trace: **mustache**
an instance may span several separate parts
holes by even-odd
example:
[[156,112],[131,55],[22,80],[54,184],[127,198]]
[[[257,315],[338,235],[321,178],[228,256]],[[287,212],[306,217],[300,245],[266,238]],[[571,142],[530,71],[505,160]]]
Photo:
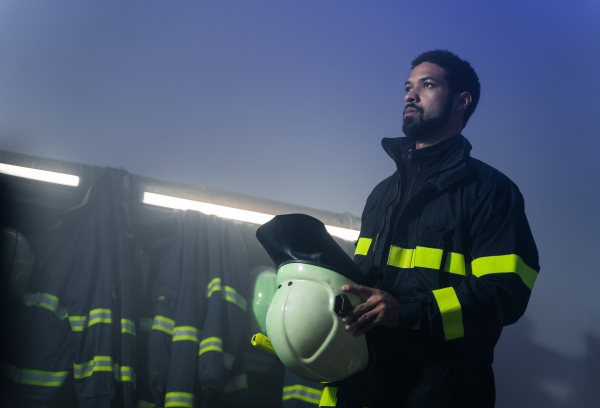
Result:
[[405,113],[406,109],[408,108],[412,108],[416,110],[421,114],[425,113],[423,108],[416,105],[417,104],[410,103],[406,105],[403,113]]

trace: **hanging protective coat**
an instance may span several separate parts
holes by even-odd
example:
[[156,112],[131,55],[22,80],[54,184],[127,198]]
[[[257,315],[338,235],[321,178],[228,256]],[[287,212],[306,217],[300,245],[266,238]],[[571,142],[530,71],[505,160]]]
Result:
[[113,407],[135,407],[135,328],[136,312],[133,282],[137,279],[132,238],[128,213],[126,208],[128,176],[125,172],[107,169],[91,186],[81,205],[66,212],[58,223],[39,244],[47,254],[39,258],[35,273],[15,315],[11,336],[9,357],[3,364],[4,377],[16,385],[11,391],[19,400],[31,402],[45,400],[46,404],[61,406],[62,402],[55,400],[67,378],[73,386],[80,408]]
[[248,285],[248,267],[244,244],[236,225],[232,222],[193,211],[177,212],[174,217],[163,222],[158,227],[156,237],[150,251],[151,288],[145,314],[148,323],[147,346],[142,357],[145,361],[140,385],[141,393],[141,403],[147,406],[189,407],[193,405],[209,407],[221,398],[223,394],[246,389],[247,385],[243,364],[241,343],[245,332],[247,304],[245,298]]

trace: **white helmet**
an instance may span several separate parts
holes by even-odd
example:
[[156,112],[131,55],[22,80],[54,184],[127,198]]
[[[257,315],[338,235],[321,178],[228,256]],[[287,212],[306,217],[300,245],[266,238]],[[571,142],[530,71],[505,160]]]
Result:
[[258,229],[257,237],[272,259],[278,267],[276,280],[277,288],[267,314],[267,334],[271,344],[283,364],[297,375],[311,381],[330,382],[341,380],[366,369],[369,361],[369,353],[365,336],[354,337],[352,331],[346,331],[342,317],[363,301],[357,295],[343,292],[342,286],[348,284],[365,284],[366,276],[327,232],[322,222],[305,214],[278,215]]
[[261,272],[257,276],[254,283],[254,292],[252,302],[252,307],[253,315],[258,326],[262,333],[266,333],[266,318],[270,304],[277,288],[276,279],[276,273],[273,268],[264,266],[259,268]]
[[277,282],[278,288],[272,300],[267,316],[267,334],[272,345],[283,364],[299,376],[312,381],[325,382],[338,381],[363,370],[367,367],[369,355],[365,336],[354,337],[351,331],[346,331],[341,317],[362,301],[357,295],[341,292],[342,285],[355,283],[337,273],[319,266],[297,262],[290,262],[281,266],[277,273]]

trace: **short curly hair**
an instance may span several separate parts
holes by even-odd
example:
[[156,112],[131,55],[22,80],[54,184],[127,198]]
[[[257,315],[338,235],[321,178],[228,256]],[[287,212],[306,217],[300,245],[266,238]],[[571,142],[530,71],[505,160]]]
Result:
[[451,93],[454,94],[462,92],[469,92],[472,98],[472,102],[465,112],[463,118],[463,128],[465,127],[470,117],[473,113],[478,103],[480,96],[480,84],[478,76],[470,63],[460,58],[455,54],[447,50],[433,50],[422,53],[413,60],[411,64],[411,69],[413,69],[418,65],[425,62],[429,62],[437,65],[443,68],[446,74],[446,80],[449,84]]

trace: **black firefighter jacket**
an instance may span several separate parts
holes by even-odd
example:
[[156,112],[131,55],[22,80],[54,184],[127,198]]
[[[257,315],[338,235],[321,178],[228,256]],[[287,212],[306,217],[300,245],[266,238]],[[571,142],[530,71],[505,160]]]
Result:
[[384,139],[381,144],[397,165],[397,171],[374,188],[368,199],[362,217],[362,227],[355,254],[355,261],[373,280],[375,286],[394,295],[400,302],[400,328],[393,329],[377,326],[368,336],[376,351],[376,375],[380,390],[376,393],[380,405],[400,407],[494,407],[495,395],[492,369],[493,351],[503,326],[514,323],[523,315],[539,270],[537,250],[525,215],[523,198],[516,185],[496,169],[469,156],[471,145],[461,134],[424,149],[415,150],[413,144],[405,138]]
[[99,408],[118,407],[131,408],[136,405],[135,388],[136,347],[135,332],[136,309],[134,296],[137,271],[129,214],[126,207],[130,177],[127,172],[107,168],[95,179],[81,204],[61,215],[57,224],[49,232],[43,232],[35,239],[36,267],[26,293],[12,311],[2,341],[3,354],[0,363],[0,406],[17,407],[62,407]]
[[246,328],[247,312],[246,290],[248,283],[248,259],[244,242],[237,225],[233,222],[193,211],[177,211],[174,216],[163,221],[157,227],[157,237],[150,250],[150,263],[149,296],[146,301],[141,327],[142,366],[138,382],[140,389],[140,407],[194,407],[209,408],[243,399],[248,387],[242,345]]

